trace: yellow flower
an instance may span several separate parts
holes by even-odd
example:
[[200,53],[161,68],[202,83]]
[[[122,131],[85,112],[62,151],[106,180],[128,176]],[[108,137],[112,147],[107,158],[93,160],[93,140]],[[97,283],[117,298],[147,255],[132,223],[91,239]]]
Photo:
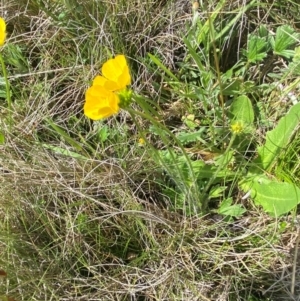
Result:
[[139,138],[138,143],[139,146],[143,146],[144,145],[146,141],[145,142],[144,138]]
[[245,128],[244,124],[240,121],[235,121],[235,122],[231,124],[231,130],[234,134],[238,134],[237,135],[242,133],[243,132]]
[[0,46],[3,46],[5,42],[6,36],[6,24],[3,18],[0,17]]
[[125,89],[131,82],[131,77],[129,71],[129,67],[128,67],[126,59],[124,55],[118,55],[114,58],[109,60],[103,64],[102,69],[102,76],[96,76],[93,82],[93,86],[101,86],[111,91],[117,91]]
[[96,120],[106,118],[119,112],[120,107],[125,108],[130,103],[132,91],[127,89],[127,86],[131,84],[131,78],[125,56],[123,55],[117,55],[116,57],[105,62],[102,67],[102,76],[96,76],[90,88],[86,91],[84,109],[84,114],[91,119]]
[[109,117],[110,116],[119,112],[119,99],[118,95],[108,90],[101,86],[97,85],[98,86],[93,86],[89,88],[86,92],[85,97],[86,100],[84,106],[84,114],[88,117],[93,120],[97,120]]

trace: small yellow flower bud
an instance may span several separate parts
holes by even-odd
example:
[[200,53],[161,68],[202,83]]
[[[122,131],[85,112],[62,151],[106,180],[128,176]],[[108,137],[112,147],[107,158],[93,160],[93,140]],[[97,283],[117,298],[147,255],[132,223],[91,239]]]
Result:
[[232,133],[237,134],[237,135],[243,132],[245,127],[244,128],[244,124],[240,121],[237,121],[231,124],[231,129]]
[[145,140],[143,138],[139,138],[138,143],[139,146],[143,146],[145,144]]

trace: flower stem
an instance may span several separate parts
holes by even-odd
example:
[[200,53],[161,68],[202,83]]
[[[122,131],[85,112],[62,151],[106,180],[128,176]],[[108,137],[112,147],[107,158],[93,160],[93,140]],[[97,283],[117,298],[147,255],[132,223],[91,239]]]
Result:
[[6,95],[8,108],[9,116],[9,124],[11,124],[11,112],[12,114],[11,107],[11,101],[10,88],[10,84],[7,76],[7,72],[5,64],[3,58],[2,54],[0,52],[0,61],[2,69],[2,71],[5,83],[6,89]]
[[[207,207],[207,203],[209,195],[208,196],[208,192],[210,188],[220,171],[224,168],[225,168],[228,163],[226,161],[224,164],[220,164],[217,169],[213,176],[212,176],[208,182],[205,186],[202,193],[201,197],[203,209],[205,211]],[[229,143],[223,155],[225,158],[226,156],[232,147],[234,141],[237,135],[235,134],[233,134]]]

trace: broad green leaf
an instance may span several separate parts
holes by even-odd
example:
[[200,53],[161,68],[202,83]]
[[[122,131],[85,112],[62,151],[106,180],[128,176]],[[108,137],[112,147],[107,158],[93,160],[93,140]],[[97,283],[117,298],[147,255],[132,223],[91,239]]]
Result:
[[289,48],[296,44],[298,39],[299,39],[299,36],[290,25],[284,25],[277,28],[275,39],[273,47],[274,54],[282,56],[289,58],[293,56],[293,51],[289,50]]
[[251,189],[251,195],[253,198],[256,205],[261,205],[265,211],[269,213],[273,216],[279,216],[289,212],[296,207],[300,200],[300,189],[296,186],[292,184],[283,182],[267,181],[260,181],[256,179],[253,181],[253,185]]
[[232,116],[232,120],[238,120],[248,124],[252,124],[254,120],[254,112],[251,101],[246,95],[242,95],[238,97],[232,102],[230,109],[230,112]]
[[250,35],[248,39],[248,46],[246,52],[245,50],[245,55],[248,61],[248,62],[253,63],[259,62],[263,60],[267,55],[266,49],[268,44],[265,38],[259,37],[255,35]]
[[274,163],[278,156],[284,148],[286,148],[291,139],[296,131],[299,125],[300,119],[300,102],[299,104],[294,105],[286,115],[280,119],[277,126],[266,134],[266,141],[264,145],[258,148],[258,157],[254,161],[259,167],[267,171],[271,169]]

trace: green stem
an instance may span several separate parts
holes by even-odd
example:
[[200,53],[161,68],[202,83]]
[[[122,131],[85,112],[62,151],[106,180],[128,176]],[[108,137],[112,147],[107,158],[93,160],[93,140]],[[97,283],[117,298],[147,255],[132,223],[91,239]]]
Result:
[[[203,210],[205,210],[207,205],[208,194],[208,191],[219,173],[222,169],[226,167],[227,163],[225,159],[225,163],[224,164],[220,164],[217,169],[213,176],[210,179],[206,185],[203,191],[201,197],[203,206]],[[236,137],[236,134],[233,134],[229,143],[223,155],[226,158],[227,155],[231,148]]]
[[11,125],[11,112],[12,114],[11,107],[11,101],[10,88],[10,84],[7,76],[7,72],[5,64],[3,58],[2,54],[0,52],[0,61],[2,69],[3,76],[5,81],[6,91],[7,102],[8,106],[9,118],[9,122]]
[[140,126],[135,116],[139,116],[146,120],[150,121],[153,125],[159,129],[160,137],[166,149],[168,149],[173,162],[176,163],[176,159],[172,151],[175,144],[182,152],[182,155],[186,158],[186,162],[190,172],[193,179],[197,179],[196,178],[190,159],[187,154],[180,142],[173,133],[164,126],[164,125],[154,118],[151,115],[147,109],[140,100],[139,105],[144,109],[146,113],[134,110],[130,108],[125,108],[130,114],[133,120],[139,131],[140,136],[144,139],[147,144],[152,151],[151,154],[155,160],[161,164],[169,174],[177,174],[179,182],[177,184],[187,196],[191,196],[187,201],[190,208],[196,214],[198,214],[200,209],[196,201],[199,200],[199,191],[196,186],[189,187],[185,184],[187,180],[185,176],[178,166],[178,164],[175,164],[171,167],[166,164],[162,159],[157,149],[150,143],[148,143],[145,133]]

